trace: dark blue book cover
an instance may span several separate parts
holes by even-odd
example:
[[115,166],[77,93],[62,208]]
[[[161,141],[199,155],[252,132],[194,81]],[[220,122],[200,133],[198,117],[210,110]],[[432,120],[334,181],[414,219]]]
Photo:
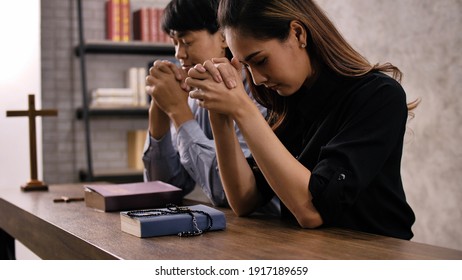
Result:
[[[185,212],[169,214],[169,212],[176,212],[169,208],[150,209],[138,211],[126,211],[120,212],[121,222],[121,230],[132,235],[143,238],[148,237],[171,235],[178,235],[179,233],[196,232],[198,229],[202,231],[209,231],[222,230],[226,228],[226,219],[223,212],[209,206],[198,204],[199,205],[185,206],[192,212],[188,213]],[[201,212],[208,213],[209,217]],[[196,221],[194,225],[193,215]],[[128,214],[132,212],[132,217]]]

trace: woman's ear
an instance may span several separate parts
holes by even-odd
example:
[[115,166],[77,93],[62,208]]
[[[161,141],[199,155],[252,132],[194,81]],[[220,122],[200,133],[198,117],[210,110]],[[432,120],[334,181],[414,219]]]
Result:
[[299,47],[304,48],[307,46],[307,32],[304,26],[300,21],[294,20],[290,23],[291,32],[297,41]]

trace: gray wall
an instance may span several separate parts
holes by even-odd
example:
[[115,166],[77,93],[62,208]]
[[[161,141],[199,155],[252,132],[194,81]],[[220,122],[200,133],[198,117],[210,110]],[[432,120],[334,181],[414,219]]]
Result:
[[409,131],[404,149],[402,169],[403,179],[409,202],[416,212],[415,236],[413,240],[448,247],[462,249],[462,151],[460,147],[462,132],[462,101],[460,97],[462,93],[462,0],[443,0],[439,1],[425,0],[349,0],[345,1],[331,0],[318,1],[347,39],[373,63],[390,61],[399,67],[404,73],[403,85],[408,95],[408,100],[422,99],[420,106],[415,110],[416,116],[409,124]]
[[[462,250],[462,192],[461,188],[462,174],[462,151],[459,147],[461,132],[462,101],[458,99],[461,89],[462,9],[462,0],[318,0],[319,5],[325,10],[347,39],[373,63],[389,61],[400,67],[404,74],[403,85],[408,94],[408,99],[422,98],[422,102],[416,111],[416,118],[410,122],[403,158],[402,174],[409,202],[416,212],[417,220],[414,227],[415,241],[453,248]],[[77,30],[75,0],[42,0],[42,107],[47,108],[59,108],[59,118],[43,118],[44,180],[49,183],[64,183],[77,181],[78,170],[85,167],[82,122],[75,119],[75,109],[81,105],[78,63],[72,51],[77,42]],[[105,119],[95,122],[92,128],[94,137],[95,163],[96,167],[124,167],[126,163],[125,144],[125,130],[146,128],[146,120]],[[149,57],[127,57],[94,55],[88,64],[93,73],[89,77],[89,87],[123,86],[123,70],[131,66],[144,66]],[[97,40],[104,38],[104,27],[103,0],[84,0],[85,14],[85,29],[87,39]],[[167,0],[139,1],[131,0],[135,7],[149,2],[162,7]]]

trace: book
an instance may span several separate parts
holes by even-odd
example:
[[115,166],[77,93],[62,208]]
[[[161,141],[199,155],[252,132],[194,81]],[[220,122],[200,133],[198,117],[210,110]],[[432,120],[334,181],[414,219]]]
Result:
[[175,186],[159,181],[153,181],[149,182],[145,182],[120,184],[90,184],[84,185],[85,200],[86,206],[92,208],[106,212],[163,207],[169,203],[178,204],[182,203],[182,190]]
[[128,0],[120,0],[120,26],[121,38],[120,40],[125,42],[130,41],[131,34],[130,23],[130,1]]
[[133,93],[134,102],[137,103],[138,103],[138,94],[139,96],[138,90],[139,92],[138,85],[138,68],[136,67],[130,67],[126,72],[126,86],[131,89],[132,95]]
[[106,39],[114,41],[121,41],[121,24],[120,20],[121,10],[121,0],[109,0],[105,2],[106,14]]
[[141,106],[147,106],[147,99],[148,101],[146,90],[146,80],[147,72],[144,67],[130,67],[127,71],[126,79],[126,83],[128,87],[132,90],[133,94],[134,104]]
[[[176,235],[182,232],[192,231],[196,230],[193,223],[192,218],[188,213],[160,215],[156,216],[149,216],[150,210],[142,210],[148,216],[132,217],[128,215],[128,211],[124,211],[120,213],[121,225],[121,230],[132,235],[143,238],[149,237],[171,235]],[[226,219],[223,212],[211,207],[205,206],[207,205],[197,204],[199,205],[187,206],[191,211],[202,211],[208,213],[212,219],[211,227],[208,231],[224,230],[226,227]],[[196,219],[198,228],[202,230],[206,229],[210,224],[207,216],[203,214],[192,212]],[[156,213],[156,210],[166,211],[170,211],[171,208],[162,208],[158,209],[153,209],[152,213]]]
[[149,34],[150,30],[149,25],[149,8],[145,7],[143,7],[133,13],[133,34],[134,40],[137,40],[145,42],[149,41]]
[[133,89],[131,88],[97,88],[92,91],[92,98],[103,97],[133,97],[134,93]]
[[171,43],[170,37],[169,34],[164,32],[161,25],[161,21],[163,16],[163,14],[165,10],[163,9],[158,9],[159,27],[159,41],[163,43]]
[[138,92],[138,105],[141,106],[147,106],[148,104],[148,95],[146,91],[146,84],[147,70],[143,67],[139,67],[138,70],[138,88],[137,86]]
[[149,8],[148,16],[149,20],[149,41],[154,42],[159,42],[160,40],[160,17],[159,19],[160,11],[159,13],[160,8],[159,8],[151,7],[153,8]]
[[142,161],[142,157],[143,149],[146,139],[147,135],[147,130],[136,130],[132,131],[127,131],[127,151],[128,167],[132,169],[139,170],[143,170],[144,166]]
[[128,97],[120,96],[99,96],[101,97],[93,98],[90,105],[91,108],[106,107],[104,108],[119,107],[136,107],[137,105],[134,100],[132,96]]
[[[92,98],[90,106],[94,108],[99,107],[113,107],[128,106],[132,107],[138,105],[138,93],[131,88],[97,88],[92,91]],[[136,83],[136,77],[134,82]],[[135,70],[135,74],[137,74]]]

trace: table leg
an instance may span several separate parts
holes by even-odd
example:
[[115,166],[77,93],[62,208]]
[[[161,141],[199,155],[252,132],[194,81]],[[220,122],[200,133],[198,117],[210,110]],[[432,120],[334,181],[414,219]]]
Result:
[[15,239],[2,229],[0,227],[0,260],[15,260]]

